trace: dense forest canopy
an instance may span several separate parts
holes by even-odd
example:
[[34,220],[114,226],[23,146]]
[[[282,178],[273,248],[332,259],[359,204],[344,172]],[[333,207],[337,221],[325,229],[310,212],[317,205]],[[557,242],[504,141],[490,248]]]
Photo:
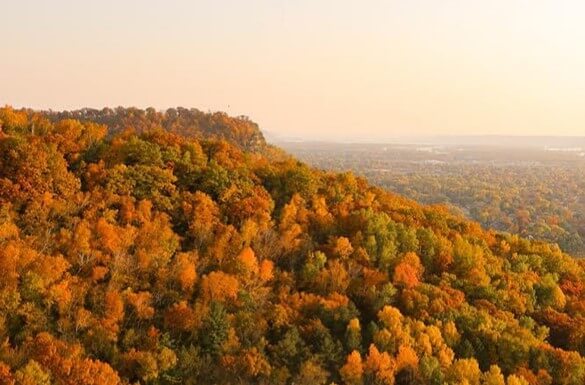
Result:
[[488,230],[441,207],[425,206],[371,185],[350,173],[319,172],[263,144],[258,126],[244,119],[183,109],[162,112],[129,109],[48,113],[0,108],[0,384],[305,384],[390,385],[394,384],[537,385],[582,385],[585,379],[585,263],[561,252],[558,246]]

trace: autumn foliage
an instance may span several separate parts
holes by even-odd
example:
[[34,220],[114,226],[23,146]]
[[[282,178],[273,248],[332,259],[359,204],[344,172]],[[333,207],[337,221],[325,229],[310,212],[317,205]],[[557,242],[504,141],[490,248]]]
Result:
[[44,112],[0,108],[0,385],[247,384],[387,385],[414,384],[582,385],[585,379],[585,265],[554,245],[490,231],[439,208],[423,206],[375,187],[349,173],[339,174],[314,170],[265,143],[256,125],[245,118],[181,109],[165,111],[127,109]]

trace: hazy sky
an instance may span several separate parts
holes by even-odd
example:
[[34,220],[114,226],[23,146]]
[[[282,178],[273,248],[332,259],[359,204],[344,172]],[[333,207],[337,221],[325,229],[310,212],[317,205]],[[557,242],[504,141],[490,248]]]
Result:
[[0,0],[0,104],[58,109],[111,106],[166,107],[181,106],[248,115],[264,129],[280,135],[306,138],[377,139],[403,135],[453,134],[524,134],[585,135],[585,1],[579,0],[406,0],[396,1],[290,0],[128,1]]

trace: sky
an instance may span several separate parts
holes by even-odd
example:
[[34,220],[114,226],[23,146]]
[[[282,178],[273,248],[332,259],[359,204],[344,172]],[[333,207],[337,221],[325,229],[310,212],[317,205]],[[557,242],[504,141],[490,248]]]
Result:
[[103,0],[99,1],[71,0],[0,0],[0,105],[52,110],[125,106],[165,108],[181,106],[248,116],[274,137],[332,140],[381,140],[398,136],[438,135],[585,135],[585,2],[574,0],[251,0]]

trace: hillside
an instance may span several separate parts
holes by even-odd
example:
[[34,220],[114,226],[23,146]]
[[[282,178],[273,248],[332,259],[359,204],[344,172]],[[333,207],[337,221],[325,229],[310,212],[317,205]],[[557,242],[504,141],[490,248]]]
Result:
[[[391,144],[279,143],[283,148],[308,164],[329,170],[351,170],[374,184],[425,204],[444,204],[478,222],[484,227],[558,244],[561,249],[575,257],[585,257],[585,183],[585,154],[578,145],[584,138],[545,137],[523,138],[527,143],[518,148],[517,141],[500,145],[471,146],[463,144],[446,146]],[[570,138],[576,147],[551,147],[566,143]],[[551,139],[548,146],[536,147],[545,139]],[[483,136],[474,140],[484,140]]]
[[582,385],[585,379],[585,263],[565,254],[555,245],[491,231],[439,207],[425,206],[371,185],[349,173],[324,173],[274,151],[257,151],[266,145],[257,126],[246,119],[182,109],[162,113],[132,109],[38,112],[0,108],[0,384],[335,384],[360,385],[425,384]]
[[479,221],[482,226],[519,234],[525,237],[545,240],[556,243],[564,250],[576,257],[585,257],[585,197],[582,193],[585,187],[585,165],[569,164],[519,167],[459,166],[443,166],[440,173],[433,173],[431,166],[417,174],[374,176],[368,180],[423,203],[445,203],[465,210],[469,217]]

